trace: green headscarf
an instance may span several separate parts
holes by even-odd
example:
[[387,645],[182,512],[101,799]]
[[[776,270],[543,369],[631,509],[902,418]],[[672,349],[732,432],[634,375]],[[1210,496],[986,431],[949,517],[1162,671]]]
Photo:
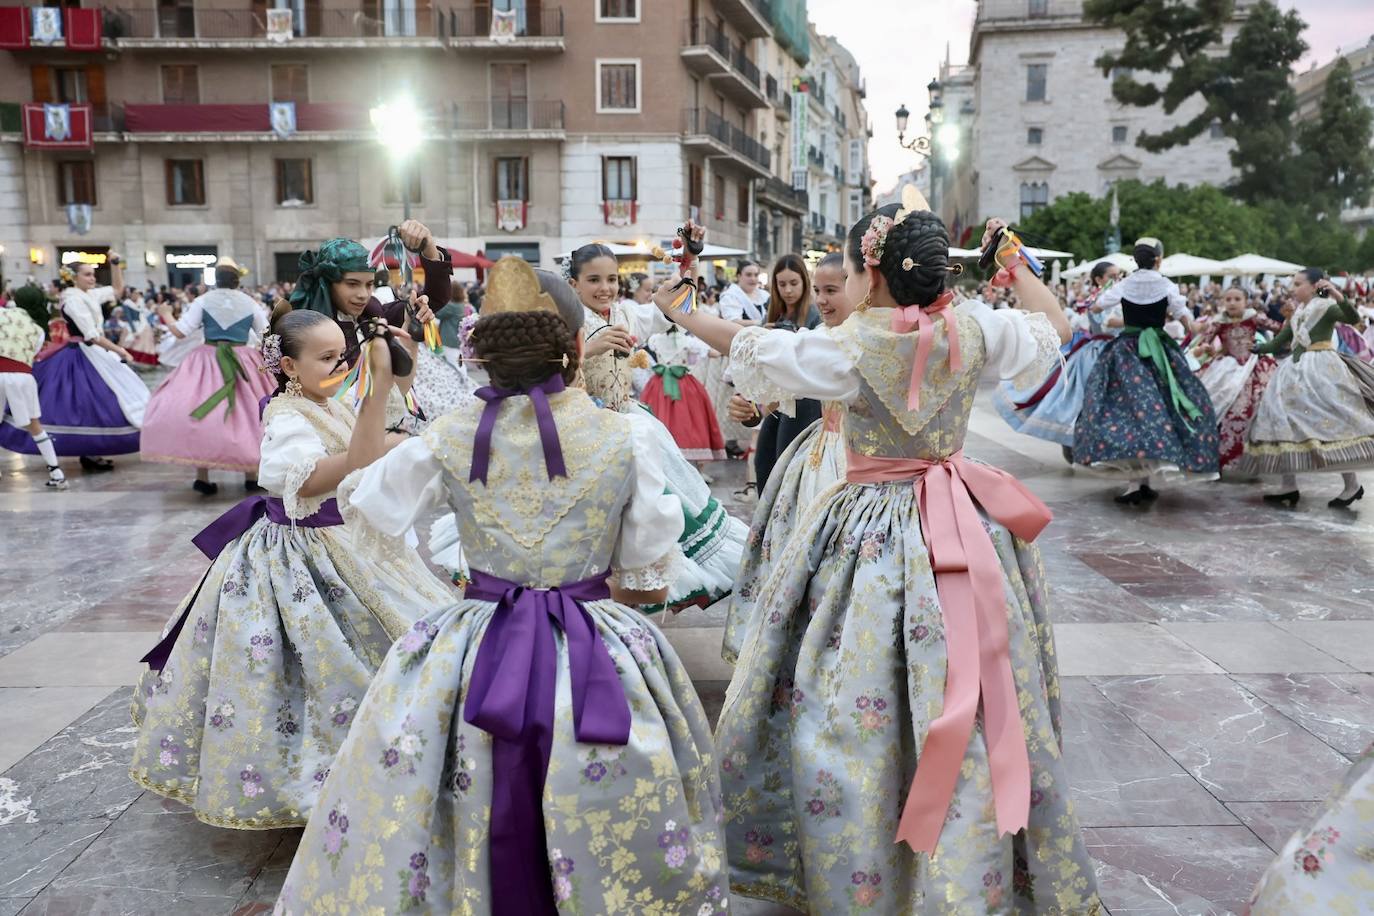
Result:
[[359,242],[346,238],[334,238],[323,243],[318,250],[302,252],[298,261],[299,275],[289,300],[294,309],[307,309],[319,312],[331,318],[336,316],[328,286],[343,279],[344,274],[351,272],[371,272],[368,252]]

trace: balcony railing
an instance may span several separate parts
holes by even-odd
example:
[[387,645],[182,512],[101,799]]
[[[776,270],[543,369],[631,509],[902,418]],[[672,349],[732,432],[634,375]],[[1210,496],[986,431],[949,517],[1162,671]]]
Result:
[[[241,40],[267,38],[266,18],[263,9],[217,9],[182,7],[156,9],[112,9],[107,11],[106,32],[112,38],[157,39],[200,39]],[[302,8],[297,8],[293,18],[292,37],[333,39],[434,37],[437,33],[437,16],[434,10],[399,9],[381,10],[382,16],[374,18],[359,10],[323,9],[311,2]]]
[[[440,27],[446,37],[479,39],[491,37],[491,8],[484,8],[450,10],[439,14]],[[520,10],[516,21],[516,38],[562,38],[564,34],[564,19],[562,7],[554,7],[534,11]]]
[[685,109],[684,114],[684,134],[691,136],[707,135],[713,138],[733,150],[765,168],[771,167],[771,154],[768,149],[741,129],[730,123],[714,111],[706,109]]
[[731,57],[731,61],[735,69],[757,88],[760,84],[760,71],[754,62],[748,58],[743,46],[734,46]]
[[565,131],[565,107],[562,100],[495,99],[484,101],[462,101],[453,103],[453,128],[460,131]]
[[[125,104],[120,117],[116,116],[117,129],[133,133],[179,134],[194,133],[266,134],[272,130],[268,109],[264,102],[231,104]],[[350,103],[309,103],[297,105],[296,126],[298,132],[347,132],[372,131],[367,107]]]
[[714,50],[740,75],[748,81],[757,89],[762,85],[760,72],[756,64],[748,58],[744,47],[732,45],[728,38],[714,23],[704,20],[687,20],[685,24],[685,42],[690,47],[708,47]]
[[807,212],[809,196],[807,190],[798,190],[780,179],[770,176],[766,181],[762,193],[773,200],[789,205],[799,212]]

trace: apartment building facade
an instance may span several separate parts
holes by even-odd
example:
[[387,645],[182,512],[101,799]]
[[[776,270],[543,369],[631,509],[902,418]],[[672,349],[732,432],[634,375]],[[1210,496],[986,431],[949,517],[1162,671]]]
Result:
[[857,64],[851,53],[832,37],[820,34],[812,27],[812,56],[807,87],[807,185],[809,201],[809,220],[805,236],[805,247],[812,251],[839,250],[848,229],[872,205],[873,192],[868,159],[868,142],[871,132],[865,105],[866,87]]
[[[141,7],[101,8],[96,47],[75,40],[39,43],[40,15],[27,8],[0,9],[0,93],[0,240],[5,277],[48,276],[63,259],[101,261],[111,249],[126,255],[131,282],[184,283],[218,255],[231,254],[262,280],[290,278],[299,252],[335,235],[374,240],[408,210],[460,251],[519,254],[541,264],[587,240],[661,240],[690,214],[707,223],[714,243],[750,251],[763,240],[790,248],[805,205],[791,188],[788,135],[792,103],[784,70],[806,60],[805,3],[796,0],[690,0],[659,5],[640,0],[566,0],[560,7],[537,0],[460,0],[451,8],[410,0],[139,0]],[[410,98],[419,117],[381,138],[371,116],[377,105]],[[45,105],[60,107],[78,141],[89,116],[89,142],[48,142]]]
[[[1298,119],[1311,120],[1318,116],[1329,75],[1337,60],[1343,58],[1349,61],[1356,93],[1370,109],[1374,112],[1374,35],[1370,35],[1365,45],[1339,49],[1335,59],[1297,75],[1292,79],[1298,102]],[[1341,212],[1341,221],[1362,234],[1374,227],[1374,199],[1363,201],[1347,201]]]

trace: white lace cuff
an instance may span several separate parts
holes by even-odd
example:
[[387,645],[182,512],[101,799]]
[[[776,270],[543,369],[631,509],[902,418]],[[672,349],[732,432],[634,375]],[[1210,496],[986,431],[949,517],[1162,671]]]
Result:
[[366,516],[352,501],[352,496],[362,481],[366,467],[349,473],[338,486],[336,493],[337,503],[346,528],[349,532],[355,552],[373,559],[403,561],[405,557],[405,546],[403,538],[392,537],[371,525]]
[[325,501],[329,498],[329,494],[313,497],[300,496],[300,490],[314,473],[317,463],[323,456],[318,456],[291,465],[286,472],[282,495],[284,507],[289,519],[298,520],[306,518],[318,511]]
[[1026,314],[1025,324],[1035,343],[1035,357],[1010,380],[1015,390],[1024,390],[1045,379],[1056,365],[1063,362],[1059,335],[1045,315],[1038,313]]
[[659,560],[651,565],[634,569],[616,570],[614,577],[615,584],[621,589],[637,591],[650,591],[669,587],[678,575],[680,565],[684,558],[679,547],[675,544],[672,549]]
[[760,363],[758,350],[760,341],[770,332],[759,326],[749,326],[737,333],[733,339],[730,352],[730,376],[736,391],[743,397],[757,404],[778,403],[780,412],[795,416],[795,398],[770,381]]

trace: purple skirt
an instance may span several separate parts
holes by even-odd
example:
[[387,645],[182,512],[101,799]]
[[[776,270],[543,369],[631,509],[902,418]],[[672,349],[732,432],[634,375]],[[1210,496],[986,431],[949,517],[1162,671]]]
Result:
[[[41,407],[41,424],[50,435],[58,456],[87,456],[136,454],[140,447],[140,430],[128,422],[115,394],[80,349],[81,344],[72,343],[32,367]],[[8,417],[0,425],[0,448],[27,454],[38,454],[34,441],[26,429],[14,426]]]

